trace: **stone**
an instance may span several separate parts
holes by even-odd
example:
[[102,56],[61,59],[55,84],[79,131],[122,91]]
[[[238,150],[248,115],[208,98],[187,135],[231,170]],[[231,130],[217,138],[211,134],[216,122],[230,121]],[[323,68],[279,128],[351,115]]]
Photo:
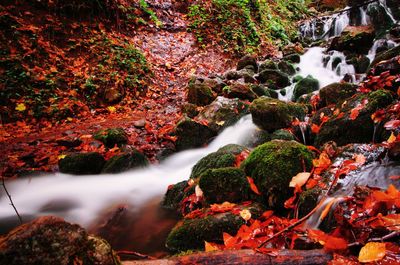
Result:
[[341,51],[345,51],[354,52],[360,54],[367,54],[372,45],[375,36],[374,31],[371,27],[363,26],[356,27],[348,26],[342,33],[340,36],[334,38],[329,46],[328,51],[334,50]]
[[96,152],[91,152],[89,153],[78,153],[67,155],[64,159],[60,159],[58,163],[60,172],[65,173],[77,175],[98,174],[102,171],[105,161],[104,157],[100,154]]
[[258,68],[258,65],[256,60],[253,56],[247,55],[245,55],[238,61],[237,68],[238,71],[245,68],[247,66],[252,66],[256,72]]
[[110,128],[108,129],[103,129],[95,133],[93,137],[97,140],[101,141],[105,146],[109,148],[113,148],[114,146],[118,146],[120,147],[128,142],[128,138],[123,128]]
[[319,88],[319,81],[311,76],[310,75],[305,78],[304,78],[297,82],[294,89],[293,94],[292,100],[295,101],[301,96],[305,94],[308,94],[318,90]]
[[216,134],[212,129],[205,125],[199,123],[187,117],[185,117],[180,120],[176,126],[175,130],[175,134],[177,138],[175,143],[177,151],[193,148],[200,147],[207,143],[210,139],[216,135]]
[[320,89],[319,93],[322,105],[323,106],[327,106],[332,104],[336,104],[343,101],[357,93],[357,90],[358,86],[350,83],[333,83],[331,84],[326,86]]
[[107,160],[103,168],[102,173],[118,173],[129,170],[130,169],[148,166],[149,162],[145,155],[135,149],[133,150],[124,152],[124,153],[117,155],[114,156]]
[[268,87],[276,89],[280,89],[290,85],[290,80],[288,75],[283,72],[279,70],[272,70],[266,69],[268,70],[264,70],[257,75],[256,77],[260,82],[266,84]]

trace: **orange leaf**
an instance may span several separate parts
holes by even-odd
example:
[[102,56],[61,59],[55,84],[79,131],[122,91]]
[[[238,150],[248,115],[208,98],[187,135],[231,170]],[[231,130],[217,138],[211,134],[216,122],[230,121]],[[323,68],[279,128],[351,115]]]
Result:
[[313,123],[311,126],[311,129],[312,133],[317,134],[318,134],[320,130],[320,126],[317,125]]
[[357,107],[353,109],[352,108],[350,115],[350,119],[353,120],[354,120],[358,117],[359,113],[359,109]]
[[247,179],[250,185],[251,190],[258,195],[262,195],[261,194],[258,189],[256,185],[255,186],[253,178],[249,177],[247,177]]
[[223,212],[227,212],[233,209],[236,205],[236,204],[228,202],[225,202],[221,204],[213,204],[210,206],[210,210],[215,213]]
[[386,248],[385,243],[371,242],[369,242],[361,249],[359,255],[358,260],[363,263],[378,261],[382,260],[386,254]]
[[233,247],[236,243],[236,238],[227,233],[223,232],[223,239],[225,247],[229,248]]
[[205,252],[217,251],[220,250],[219,246],[217,244],[208,242],[207,241],[203,241],[205,242]]
[[318,175],[325,171],[331,164],[332,163],[327,153],[326,152],[322,152],[319,157],[318,159],[313,159],[313,164],[315,168],[314,173]]

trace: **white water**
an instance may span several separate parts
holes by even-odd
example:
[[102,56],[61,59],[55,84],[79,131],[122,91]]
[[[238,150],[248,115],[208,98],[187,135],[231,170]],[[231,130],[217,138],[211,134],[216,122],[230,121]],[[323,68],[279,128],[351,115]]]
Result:
[[[47,215],[51,214],[60,216],[71,222],[75,222],[87,227],[97,216],[100,211],[116,203],[127,203],[139,207],[147,201],[165,193],[169,184],[173,184],[189,178],[192,166],[201,158],[223,146],[233,143],[240,144],[245,143],[257,127],[252,123],[251,116],[247,115],[240,120],[237,124],[224,130],[208,147],[204,148],[180,152],[158,165],[139,170],[135,170],[113,175],[74,176],[65,174],[51,174],[41,177],[34,177],[30,179],[21,179],[7,183],[7,187],[18,210],[21,215]],[[6,196],[1,196],[0,201],[0,219],[16,216]],[[68,202],[72,209],[54,212],[44,212],[40,210],[60,201]]]
[[377,41],[376,39],[373,45],[369,51],[367,56],[370,60],[372,62],[375,58],[377,50],[380,47],[385,46],[389,49],[393,48],[394,47],[398,45],[394,42],[395,41],[384,39],[378,39]]

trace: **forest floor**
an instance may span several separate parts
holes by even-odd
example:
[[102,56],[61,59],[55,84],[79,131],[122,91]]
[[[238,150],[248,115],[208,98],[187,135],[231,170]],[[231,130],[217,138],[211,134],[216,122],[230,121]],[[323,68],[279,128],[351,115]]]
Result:
[[185,89],[191,75],[207,75],[211,73],[219,73],[233,66],[235,62],[230,57],[215,46],[199,47],[196,43],[195,36],[187,30],[188,22],[186,15],[182,13],[174,5],[175,1],[146,1],[157,11],[157,16],[163,24],[161,28],[150,24],[142,27],[134,32],[119,32],[122,38],[127,39],[135,44],[138,49],[142,51],[151,67],[152,75],[146,95],[135,101],[137,105],[134,109],[121,106],[93,110],[80,117],[68,118],[58,123],[44,122],[19,121],[0,125],[0,148],[2,152],[0,159],[0,166],[3,176],[10,177],[27,174],[38,171],[56,171],[59,158],[69,149],[56,141],[63,140],[72,140],[79,139],[83,142],[74,150],[107,152],[103,146],[94,144],[91,135],[100,129],[115,127],[121,127],[125,129],[128,135],[130,143],[143,152],[153,161],[157,152],[163,147],[171,145],[171,140],[166,135],[174,126],[181,117],[180,108],[185,99]]

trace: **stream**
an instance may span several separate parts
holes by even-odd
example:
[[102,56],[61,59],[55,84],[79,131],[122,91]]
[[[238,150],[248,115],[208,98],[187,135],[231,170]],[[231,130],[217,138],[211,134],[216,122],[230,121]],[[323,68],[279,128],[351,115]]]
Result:
[[[115,209],[123,209],[131,218],[133,223],[125,224],[129,226],[120,231],[112,241],[112,245],[118,249],[128,249],[148,253],[154,253],[163,243],[167,232],[175,224],[176,220],[160,212],[158,205],[169,185],[189,178],[192,166],[204,156],[228,144],[246,144],[256,128],[248,114],[234,125],[226,129],[210,143],[207,147],[203,148],[180,152],[171,156],[157,165],[153,165],[143,169],[127,171],[123,173],[110,175],[106,174],[99,175],[79,176],[57,173],[18,179],[7,182],[7,187],[20,214],[25,222],[44,215],[53,215],[61,217],[70,222],[77,223],[89,229],[99,226],[99,221],[110,212],[115,216]],[[343,53],[336,51],[326,52],[326,48],[314,47],[309,49],[301,57],[300,63],[294,66],[298,68],[297,74],[304,77],[311,75],[319,80],[321,88],[334,82],[339,82],[346,75],[352,76],[352,81],[357,82],[353,65],[347,64]],[[303,36],[310,36],[315,40],[337,36],[350,24],[351,20],[347,12],[330,17],[324,17],[323,31],[318,34],[316,22],[311,21],[303,25],[300,30]],[[0,234],[5,233],[18,224],[18,220],[4,192],[0,194]],[[368,176],[374,172],[378,175],[380,165],[374,164],[358,177],[363,178],[362,184],[375,185],[368,181]],[[379,42],[386,41],[389,46],[394,46],[395,42],[384,40],[377,40],[368,55],[370,59],[374,58]],[[360,8],[361,18],[359,24],[364,25],[368,24],[370,20],[364,8]],[[289,101],[293,93],[294,85],[286,88],[286,96],[280,96],[280,99]],[[146,245],[144,235],[149,235],[148,241],[157,241],[156,246],[150,247]],[[332,66],[332,59],[339,56],[343,61],[335,67]],[[161,221],[166,221],[164,229],[156,229]],[[390,171],[400,173],[397,166]],[[330,61],[323,61],[330,54]],[[379,1],[380,5],[386,6],[384,1]]]

